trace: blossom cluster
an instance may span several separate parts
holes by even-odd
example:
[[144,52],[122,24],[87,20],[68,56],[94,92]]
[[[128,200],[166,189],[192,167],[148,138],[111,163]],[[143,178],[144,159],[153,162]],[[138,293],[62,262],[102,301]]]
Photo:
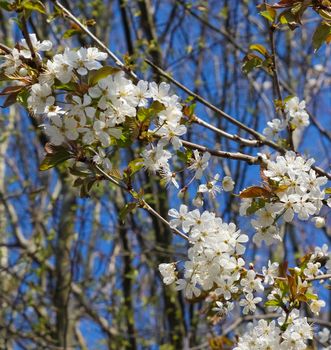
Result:
[[219,193],[223,190],[227,192],[232,191],[233,191],[235,183],[234,183],[233,179],[229,176],[225,176],[222,181],[221,185],[217,184],[220,180],[220,175],[217,173],[212,179],[205,184],[200,184],[198,189],[198,193],[205,193],[209,195],[209,196],[213,198],[215,197],[217,193]]
[[267,137],[276,141],[279,140],[281,132],[289,126],[291,130],[302,129],[309,125],[309,116],[306,110],[306,104],[304,100],[300,101],[298,97],[294,96],[289,99],[285,102],[285,106],[284,111],[286,114],[286,119],[282,120],[278,118],[275,118],[271,121],[267,122],[267,127],[263,130],[263,134]]
[[321,275],[326,274],[328,275],[331,274],[331,250],[330,252],[327,244],[323,244],[323,245],[324,246],[320,247],[319,246],[315,247],[314,251],[309,257],[309,259],[307,263],[307,266],[304,271],[303,270],[304,274],[307,278],[314,278]]
[[242,257],[245,251],[245,244],[248,240],[248,236],[240,232],[233,223],[227,224],[214,214],[208,211],[201,212],[197,209],[189,211],[187,206],[181,205],[179,211],[174,208],[169,211],[171,228],[179,228],[184,232],[188,234],[191,246],[188,251],[188,259],[184,264],[183,278],[178,278],[174,263],[170,264],[160,264],[159,269],[166,284],[171,284],[176,282],[177,290],[183,290],[187,298],[199,297],[202,292],[213,292],[219,300],[217,313],[225,314],[234,307],[232,301],[241,295],[245,296],[239,301],[244,313],[254,312],[257,304],[263,299],[259,297],[254,297],[253,293],[265,290],[261,280],[253,270],[244,270],[245,261]]
[[[158,84],[141,80],[135,83],[125,77],[125,74],[111,67],[104,67],[101,62],[107,60],[107,54],[94,47],[82,48],[75,50],[66,48],[62,54],[58,54],[44,63],[41,73],[35,78],[36,71],[30,72],[31,68],[24,64],[24,59],[31,59],[31,52],[24,38],[18,45],[18,49],[14,48],[10,54],[4,56],[5,60],[1,67],[6,75],[13,78],[27,75],[33,76],[27,101],[28,107],[32,113],[41,115],[46,117],[43,127],[52,144],[56,146],[73,143],[85,147],[92,146],[95,154],[94,159],[98,164],[102,164],[106,170],[110,170],[111,164],[107,156],[106,148],[122,139],[130,121],[139,118],[149,108],[157,103],[158,108],[152,117],[154,123],[148,122],[148,126],[155,125],[154,129],[148,130],[159,140],[157,146],[150,149],[145,149],[142,155],[144,164],[147,169],[159,172],[171,180],[172,176],[168,162],[171,157],[170,152],[164,149],[170,142],[175,150],[181,147],[180,136],[186,133],[186,127],[181,124],[182,112],[178,96],[170,93],[170,86],[163,82]],[[48,51],[53,45],[48,41],[39,42],[34,34],[30,34],[30,40],[38,59],[42,58],[38,51]]]
[[[308,322],[306,317],[301,317],[298,310],[294,309],[289,316],[284,315],[277,320],[278,325],[275,320],[269,322],[262,319],[257,322],[257,324],[249,323],[246,332],[240,337],[237,345],[233,350],[258,350],[262,349],[279,350],[302,350],[307,349],[307,341],[313,338],[312,326]],[[281,327],[283,327],[286,320],[286,330],[282,331]]]
[[259,208],[255,212],[256,217],[251,222],[256,231],[253,240],[259,246],[263,240],[269,245],[278,240],[281,240],[279,233],[278,221],[282,218],[285,222],[290,222],[294,219],[295,215],[302,220],[307,220],[313,216],[319,214],[325,197],[325,192],[321,187],[327,183],[327,178],[317,174],[310,166],[314,163],[314,159],[305,160],[302,156],[297,156],[295,152],[287,151],[284,156],[277,156],[275,160],[268,159],[263,155],[266,168],[263,171],[263,175],[266,179],[264,191],[261,197],[257,198],[244,198],[241,203],[240,214],[245,216],[250,208],[255,205]]

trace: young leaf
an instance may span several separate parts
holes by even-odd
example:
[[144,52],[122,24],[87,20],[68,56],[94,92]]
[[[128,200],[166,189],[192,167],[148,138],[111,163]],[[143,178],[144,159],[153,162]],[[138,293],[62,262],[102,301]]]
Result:
[[273,8],[282,8],[291,7],[294,3],[298,1],[299,0],[280,0],[280,1],[272,5]]
[[258,186],[252,186],[245,189],[239,193],[239,197],[242,198],[252,198],[263,197],[268,198],[272,196],[272,193],[265,188]]
[[317,51],[327,39],[328,37],[331,33],[331,26],[328,24],[324,22],[321,22],[316,29],[313,35],[312,41],[313,43],[314,52],[318,52]]
[[300,19],[291,12],[291,10],[284,10],[279,16],[279,20],[281,24],[287,24],[290,29],[293,30],[298,27],[300,23]]
[[246,55],[243,61],[242,70],[245,74],[247,74],[251,72],[254,68],[261,67],[263,62],[263,59],[260,57],[254,54],[249,53],[249,54]]
[[266,301],[264,305],[267,306],[280,306],[281,304],[279,300],[269,300],[267,301]]
[[250,207],[248,207],[246,211],[246,215],[251,215],[255,213],[258,210],[264,207],[265,205],[265,200],[258,198],[258,199],[253,201]]
[[306,293],[305,295],[308,300],[318,300],[318,296],[315,294],[310,293]]
[[93,85],[97,84],[98,81],[105,78],[110,75],[114,74],[120,71],[120,69],[115,67],[109,66],[105,66],[95,71],[91,71],[89,74],[88,83],[89,85]]
[[65,148],[61,146],[53,146],[52,148],[52,152],[48,152],[46,156],[39,166],[39,170],[43,171],[48,170],[65,161],[71,158],[73,158],[73,155]]
[[252,50],[256,51],[260,53],[264,56],[268,56],[268,52],[266,48],[263,45],[259,44],[254,44],[250,45],[249,49]]
[[69,29],[65,31],[62,37],[64,38],[62,39],[66,39],[70,38],[75,35],[80,33],[82,31],[78,29]]
[[318,12],[321,17],[326,20],[330,21],[331,19],[331,11],[329,10],[323,9],[319,9]]
[[139,171],[143,166],[143,158],[139,158],[135,159],[128,164],[128,168],[130,173],[130,175],[132,175]]
[[37,11],[43,14],[46,14],[46,9],[44,5],[41,1],[35,0],[25,0],[24,2],[23,0],[22,6],[26,9],[30,10]]
[[4,0],[0,1],[0,8],[1,8],[7,11],[13,11],[15,8],[15,4],[10,4],[7,0]]
[[0,93],[0,95],[9,95],[15,93],[17,94],[25,87],[21,85],[16,85],[14,86],[10,86],[3,89]]
[[265,11],[261,11],[260,14],[261,15],[267,19],[271,22],[274,22],[276,17],[276,12],[273,8],[269,8]]
[[128,203],[120,210],[119,217],[121,221],[125,221],[124,220],[129,213],[133,211],[137,207],[137,203],[135,202],[131,202],[133,203]]

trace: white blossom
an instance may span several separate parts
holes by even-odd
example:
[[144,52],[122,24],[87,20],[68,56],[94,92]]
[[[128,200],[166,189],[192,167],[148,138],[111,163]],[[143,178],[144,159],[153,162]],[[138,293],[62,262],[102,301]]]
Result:
[[47,84],[37,84],[39,83],[32,85],[31,89],[31,93],[29,97],[28,96],[28,101],[29,107],[35,112],[33,113],[39,114],[44,113],[47,107],[52,106],[55,102],[55,97],[51,94],[53,93],[51,87]]
[[167,285],[169,285],[175,282],[177,278],[176,273],[176,269],[175,264],[171,263],[172,264],[165,263],[163,263],[159,265],[159,270],[163,278],[163,282]]
[[225,176],[222,181],[222,186],[224,191],[228,192],[233,191],[235,183],[231,177],[229,176]]
[[[38,54],[38,51],[47,51],[51,50],[52,46],[52,42],[48,40],[41,41],[43,42],[38,41],[36,34],[32,33],[33,34],[29,34],[30,41],[34,51]],[[29,46],[25,38],[20,41],[20,54],[24,57],[28,59],[30,59],[32,56]]]
[[0,69],[4,69],[5,74],[10,75],[14,74],[17,70],[22,64],[22,60],[20,58],[20,53],[17,48],[13,48],[11,52],[11,53],[8,54],[3,56],[4,61],[5,62],[0,65]]
[[192,158],[191,162],[192,162],[188,169],[196,171],[195,172],[195,178],[200,180],[203,174],[203,171],[207,168],[209,159],[210,159],[211,154],[207,152],[203,153],[203,156],[201,157],[198,150],[194,150],[193,152],[194,158]]
[[262,301],[262,298],[258,297],[254,297],[252,293],[249,293],[245,295],[245,298],[240,300],[239,305],[243,307],[243,313],[246,314],[250,313],[250,312],[254,313],[256,310],[256,304]]

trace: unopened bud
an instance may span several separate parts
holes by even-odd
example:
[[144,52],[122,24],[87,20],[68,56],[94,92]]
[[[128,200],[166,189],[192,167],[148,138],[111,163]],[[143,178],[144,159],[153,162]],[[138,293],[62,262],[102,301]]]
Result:
[[192,202],[194,206],[198,208],[202,206],[203,206],[203,198],[198,194],[194,199]]
[[321,228],[325,227],[325,218],[321,217],[314,217],[313,219],[312,217],[312,221],[314,222],[316,228]]
[[27,76],[28,72],[26,68],[20,68],[19,71],[19,75],[23,77]]

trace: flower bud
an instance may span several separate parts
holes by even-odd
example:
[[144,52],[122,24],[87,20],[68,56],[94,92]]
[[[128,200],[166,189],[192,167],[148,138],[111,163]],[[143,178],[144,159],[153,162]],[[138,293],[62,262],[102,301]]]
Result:
[[192,202],[194,206],[198,208],[203,206],[204,202],[203,203],[203,198],[198,194],[194,199]]
[[28,75],[28,72],[26,68],[23,67],[19,69],[19,75],[23,77],[24,77]]
[[233,191],[234,187],[234,182],[230,176],[225,176],[223,179],[222,184],[223,190],[227,192],[232,191]]
[[314,217],[313,219],[312,217],[312,221],[314,222],[316,228],[321,228],[325,227],[325,218],[321,217]]

